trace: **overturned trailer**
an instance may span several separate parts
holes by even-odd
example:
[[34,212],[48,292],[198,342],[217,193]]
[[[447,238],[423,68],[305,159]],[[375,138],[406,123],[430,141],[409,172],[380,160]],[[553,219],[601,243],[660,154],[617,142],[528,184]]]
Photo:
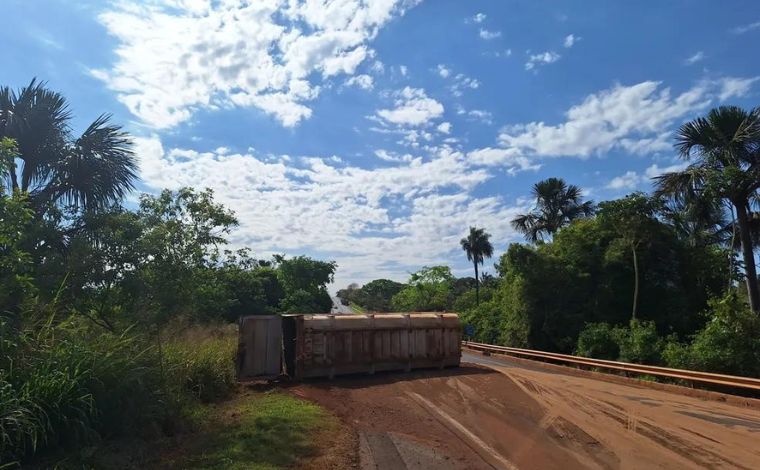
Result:
[[237,370],[239,380],[277,376],[283,373],[294,379],[313,377],[332,377],[336,375],[422,368],[459,366],[461,352],[461,325],[457,314],[423,313],[393,313],[395,314],[246,316],[240,319]]

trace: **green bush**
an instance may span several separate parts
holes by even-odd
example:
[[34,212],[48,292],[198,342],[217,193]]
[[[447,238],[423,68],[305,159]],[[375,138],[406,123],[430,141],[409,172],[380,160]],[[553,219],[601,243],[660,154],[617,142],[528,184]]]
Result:
[[620,356],[620,351],[619,340],[616,334],[616,330],[607,323],[590,323],[579,333],[578,343],[576,353],[581,356],[595,358],[611,360],[617,360]]
[[628,328],[624,328],[616,329],[615,337],[617,337],[620,350],[620,361],[644,364],[658,364],[661,360],[663,341],[657,332],[655,323],[651,321],[641,321],[633,319],[630,323]]
[[[453,302],[452,308],[454,312],[462,312],[477,307],[476,298],[476,293],[475,289],[470,289],[457,296]],[[492,300],[494,296],[494,289],[480,287],[479,300],[480,304],[488,302]]]
[[484,343],[517,347],[528,347],[529,326],[527,316],[522,311],[507,308],[501,299],[495,299],[487,302],[482,302],[479,306],[460,313],[463,324],[468,324],[473,326],[475,332],[472,339]]
[[689,345],[674,344],[669,345],[664,355],[669,366],[693,369],[721,373],[760,377],[760,316],[754,313],[733,293],[722,299],[714,299],[708,302],[709,308],[707,313],[710,318],[703,329],[697,332]]
[[629,327],[613,327],[606,323],[589,323],[579,335],[576,351],[578,355],[595,358],[645,364],[657,364],[661,362],[665,343],[658,334],[654,322],[648,321],[630,320]]

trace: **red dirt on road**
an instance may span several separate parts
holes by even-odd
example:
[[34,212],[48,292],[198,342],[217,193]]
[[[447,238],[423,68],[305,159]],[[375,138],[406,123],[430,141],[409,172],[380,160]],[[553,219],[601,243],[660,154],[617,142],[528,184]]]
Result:
[[[291,387],[291,393],[325,406],[363,437],[370,457],[362,468],[395,469],[399,468],[474,469],[554,469],[569,470],[585,468],[614,469],[760,468],[760,408],[741,407],[677,394],[634,384],[618,384],[512,361],[464,354],[462,368],[437,371],[417,371],[406,374],[381,374],[302,383]],[[465,361],[479,362],[488,366],[469,364]]]

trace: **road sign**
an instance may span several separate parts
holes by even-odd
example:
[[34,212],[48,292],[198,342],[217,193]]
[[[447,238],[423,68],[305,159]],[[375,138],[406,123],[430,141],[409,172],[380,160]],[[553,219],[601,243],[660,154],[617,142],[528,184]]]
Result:
[[473,336],[475,331],[474,326],[470,324],[466,324],[464,327],[464,332],[466,336],[471,337]]

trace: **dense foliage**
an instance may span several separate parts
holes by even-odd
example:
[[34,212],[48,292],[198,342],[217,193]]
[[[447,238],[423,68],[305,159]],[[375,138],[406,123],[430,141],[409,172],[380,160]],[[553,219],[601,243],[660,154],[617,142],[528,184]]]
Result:
[[[495,265],[498,277],[484,276],[479,304],[473,278],[454,278],[447,266],[424,267],[393,294],[388,293],[391,308],[402,311],[457,311],[474,332],[472,339],[489,343],[548,350],[616,360],[760,376],[760,316],[751,310],[746,292],[739,283],[743,275],[730,234],[735,229],[720,225],[724,219],[711,201],[671,200],[636,192],[621,199],[601,202],[591,213],[565,221],[550,232],[551,240],[529,244],[511,243]],[[363,306],[362,287],[355,286],[345,291],[352,301]],[[541,204],[552,207],[557,205],[545,200]]]
[[129,136],[100,116],[80,137],[74,137],[69,126],[71,114],[63,97],[36,82],[17,92],[0,87],[0,468],[9,468],[40,453],[85,444],[118,435],[172,434],[191,403],[215,401],[227,396],[235,385],[234,358],[236,343],[233,325],[223,326],[245,314],[272,314],[288,312],[328,312],[332,304],[326,287],[332,280],[337,264],[300,256],[291,258],[280,255],[265,260],[254,258],[248,249],[229,250],[227,240],[239,222],[233,213],[215,201],[211,190],[182,189],[142,195],[136,207],[123,206],[122,197],[134,187],[136,164]]
[[338,297],[347,301],[355,303],[372,312],[387,312],[392,311],[391,300],[404,286],[404,284],[386,279],[378,279],[370,282],[361,287],[353,284],[337,292]]

